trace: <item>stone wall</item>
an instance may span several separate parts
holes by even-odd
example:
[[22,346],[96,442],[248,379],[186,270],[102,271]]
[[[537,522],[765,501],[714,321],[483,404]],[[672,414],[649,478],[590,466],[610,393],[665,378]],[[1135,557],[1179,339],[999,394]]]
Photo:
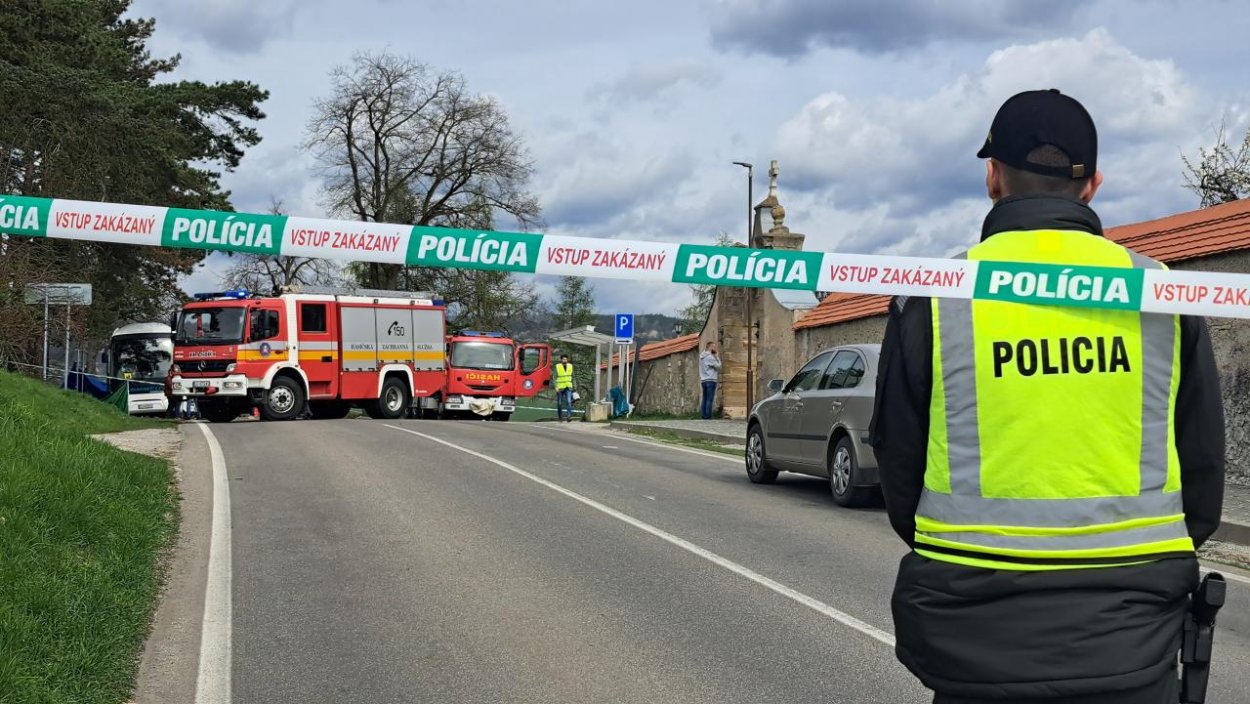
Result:
[[701,389],[699,379],[699,349],[675,353],[655,360],[639,362],[634,391],[636,395],[634,401],[636,414],[662,414],[679,415],[695,413],[699,411]]
[[[1229,476],[1245,481],[1250,481],[1250,320],[1223,318],[1208,318],[1207,322],[1211,334],[1216,361],[1220,376],[1225,414],[1227,471]],[[1222,272],[1250,272],[1250,252],[1236,252],[1174,264],[1170,268],[1180,270]]]
[[[746,321],[746,307],[749,296],[754,295],[754,291],[738,288],[718,288],[712,312],[701,336],[700,349],[704,348],[709,340],[718,343],[722,360],[722,368],[717,393],[717,407],[723,410],[724,415],[731,418],[745,418],[747,414],[746,381],[748,339]],[[758,357],[758,345],[752,351],[753,356]]]
[[766,388],[771,379],[789,379],[806,360],[800,358],[794,325],[809,309],[792,309],[780,304],[771,290],[762,292],[760,304],[761,322],[759,329],[758,355],[756,381],[756,402],[772,393]]
[[[883,314],[875,316],[822,327],[807,328],[796,331],[795,342],[797,364],[801,365],[821,351],[834,346],[850,344],[879,344],[883,339],[887,317]],[[791,374],[797,371],[798,366],[792,368]]]

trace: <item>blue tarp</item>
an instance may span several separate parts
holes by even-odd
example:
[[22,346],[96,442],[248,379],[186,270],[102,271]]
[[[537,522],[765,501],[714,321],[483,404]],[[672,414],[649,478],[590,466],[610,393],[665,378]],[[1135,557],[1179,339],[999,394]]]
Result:
[[71,371],[66,385],[68,389],[85,393],[99,399],[106,399],[110,394],[107,379],[90,375],[77,371]]
[[610,395],[612,406],[612,417],[621,417],[628,416],[630,411],[629,405],[626,400],[624,393],[620,387],[615,386],[610,389]]

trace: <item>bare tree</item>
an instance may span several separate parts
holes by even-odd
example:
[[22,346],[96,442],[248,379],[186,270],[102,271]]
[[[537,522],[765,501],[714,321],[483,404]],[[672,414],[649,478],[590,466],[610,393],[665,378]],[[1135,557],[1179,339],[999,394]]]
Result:
[[[224,287],[240,288],[267,293],[286,286],[303,285],[334,286],[342,283],[342,274],[338,264],[327,259],[274,255],[248,254],[234,254],[235,262],[219,280]],[[284,204],[280,199],[272,198],[269,213],[276,215],[287,215]]]
[[[493,98],[470,93],[460,74],[435,71],[409,58],[386,53],[357,55],[350,66],[336,68],[331,75],[332,95],[317,102],[307,129],[307,144],[319,160],[330,210],[362,220],[432,226],[469,227],[483,219],[481,208],[511,214],[523,230],[538,225],[541,209],[536,198],[525,189],[534,168],[520,139],[511,129],[506,113]],[[392,289],[399,281],[400,265],[368,264],[358,268],[363,285]]]
[[1237,200],[1250,196],[1250,130],[1236,148],[1229,145],[1226,138],[1226,125],[1222,123],[1216,134],[1216,144],[1209,150],[1200,147],[1197,162],[1191,162],[1188,157],[1182,156],[1185,167],[1186,188],[1197,194],[1201,200],[1201,208]]

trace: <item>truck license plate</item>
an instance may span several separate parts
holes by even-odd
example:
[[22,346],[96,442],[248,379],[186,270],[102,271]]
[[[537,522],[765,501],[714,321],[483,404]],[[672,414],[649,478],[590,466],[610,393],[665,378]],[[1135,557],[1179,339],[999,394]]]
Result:
[[206,389],[209,387],[209,383],[206,379],[202,381],[192,381],[192,389]]
[[141,410],[145,410],[153,408],[156,405],[152,403],[142,403],[137,406]]

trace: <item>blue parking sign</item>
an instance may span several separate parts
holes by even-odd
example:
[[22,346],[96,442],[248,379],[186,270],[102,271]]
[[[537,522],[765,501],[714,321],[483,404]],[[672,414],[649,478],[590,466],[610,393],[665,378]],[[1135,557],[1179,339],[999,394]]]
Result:
[[634,314],[615,314],[615,332],[616,344],[632,344],[634,335]]

